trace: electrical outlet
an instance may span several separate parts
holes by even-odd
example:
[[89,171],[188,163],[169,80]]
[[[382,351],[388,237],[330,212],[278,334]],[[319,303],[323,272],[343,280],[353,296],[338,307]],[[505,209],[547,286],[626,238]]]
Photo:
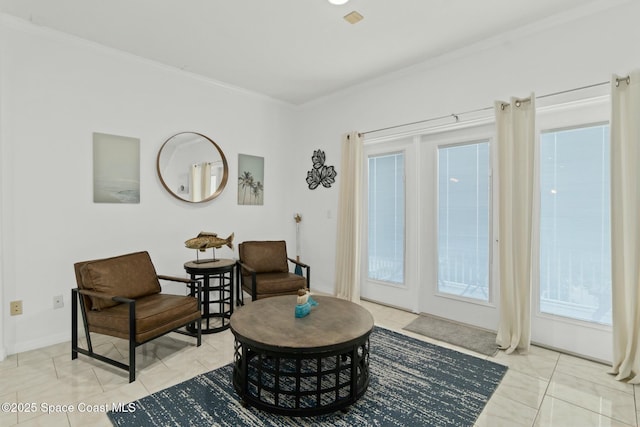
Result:
[[56,309],[63,308],[64,306],[63,295],[53,296],[53,308]]
[[19,301],[14,301],[10,302],[10,314],[11,316],[20,315],[23,313],[22,302],[21,300],[17,300]]

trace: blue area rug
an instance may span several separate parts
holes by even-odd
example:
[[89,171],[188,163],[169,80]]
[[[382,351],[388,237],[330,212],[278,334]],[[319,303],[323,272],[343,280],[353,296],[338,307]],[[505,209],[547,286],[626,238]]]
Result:
[[228,365],[153,394],[135,402],[135,411],[124,413],[109,412],[108,416],[115,426],[290,426],[328,425],[337,426],[472,426],[508,369],[501,365],[428,343],[376,326],[370,337],[370,385],[364,396],[345,413],[340,412],[308,418],[299,418],[274,415],[242,406],[232,386],[232,364]]

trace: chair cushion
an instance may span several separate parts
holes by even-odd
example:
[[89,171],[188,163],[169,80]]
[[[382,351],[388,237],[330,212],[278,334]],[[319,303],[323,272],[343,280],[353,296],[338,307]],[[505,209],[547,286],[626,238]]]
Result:
[[[196,297],[166,294],[154,294],[136,299],[135,306],[135,313],[136,325],[135,338],[137,343],[142,343],[200,318],[201,315]],[[99,311],[92,311],[87,313],[90,331],[128,339],[129,323],[129,313],[128,304],[121,304]]]
[[[115,296],[119,296],[133,299],[161,292],[161,287],[155,269],[147,252],[139,252],[105,259],[86,262],[80,269],[82,280],[82,288]],[[118,305],[118,302],[99,298],[92,298],[92,309],[100,310]]]
[[[265,273],[256,276],[256,293],[258,296],[267,294],[271,295],[296,294],[299,289],[306,288],[307,283],[305,278],[301,276],[286,272],[288,273]],[[251,276],[245,276],[243,282],[246,286],[243,287],[251,293]]]
[[276,273],[274,272],[288,273],[289,269],[287,258],[286,245],[286,241],[247,241],[239,244],[239,253],[240,261],[246,264],[252,268],[258,273]]

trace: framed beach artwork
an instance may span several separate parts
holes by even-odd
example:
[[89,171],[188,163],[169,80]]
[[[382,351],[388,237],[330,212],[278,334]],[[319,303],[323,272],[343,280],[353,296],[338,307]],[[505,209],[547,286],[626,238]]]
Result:
[[136,138],[99,133],[93,133],[93,203],[140,203],[140,140]]
[[264,205],[264,158],[262,157],[240,154],[239,153],[238,158],[238,205]]

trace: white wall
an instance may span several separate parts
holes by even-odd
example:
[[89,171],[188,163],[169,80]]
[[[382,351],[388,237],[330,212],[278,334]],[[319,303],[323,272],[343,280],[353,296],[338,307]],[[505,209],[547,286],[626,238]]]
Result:
[[[537,96],[609,80],[612,73],[623,74],[640,66],[637,47],[640,43],[640,26],[636,25],[640,12],[640,1],[616,2],[593,4],[583,10],[582,16],[566,16],[528,27],[504,37],[479,44],[473,48],[451,53],[435,60],[360,86],[304,106],[299,113],[298,128],[301,138],[296,150],[297,158],[305,158],[305,162],[295,168],[295,176],[303,176],[310,167],[310,157],[314,149],[320,148],[326,151],[329,164],[336,163],[338,173],[336,187],[329,189],[306,190],[296,180],[297,200],[303,212],[305,228],[303,257],[314,269],[314,282],[319,283],[329,292],[333,291],[335,261],[333,257],[336,239],[334,221],[341,175],[340,160],[340,135],[349,131],[364,132],[389,126],[492,106],[495,100],[517,96],[526,97],[533,91]],[[332,219],[326,219],[327,210],[332,212]],[[407,215],[420,215],[419,211]]]
[[[98,46],[1,15],[2,65],[2,115],[0,119],[2,150],[2,249],[0,289],[2,293],[4,344],[8,354],[23,351],[70,339],[70,289],[75,286],[73,262],[148,249],[159,273],[184,276],[183,263],[195,257],[194,251],[184,248],[184,241],[204,230],[227,235],[235,231],[235,243],[250,239],[287,239],[291,253],[295,251],[295,229],[288,192],[292,119],[292,107],[264,97],[223,86],[185,73]],[[164,190],[156,174],[156,154],[166,138],[180,131],[195,131],[209,136],[223,149],[231,170],[227,189],[216,199],[206,204],[189,204],[175,199]],[[92,192],[92,132],[99,132],[139,138],[141,142],[141,204],[94,204]],[[237,206],[237,157],[239,153],[265,157],[265,206]],[[24,315],[10,317],[6,308],[11,300],[23,300]],[[52,297],[64,295],[65,307],[54,311]],[[224,248],[215,253],[222,257],[235,257],[237,252]]]
[[[4,297],[3,286],[3,280],[4,272],[3,268],[4,262],[3,256],[4,250],[3,240],[4,230],[4,196],[4,174],[0,172],[0,361],[6,357],[6,349],[4,337],[4,317],[6,312],[5,305],[9,301]],[[3,54],[5,47],[5,39],[0,37],[0,165],[4,165],[4,131],[5,127],[3,123],[4,99],[3,95],[4,91],[4,81]],[[4,21],[0,18],[0,34],[3,33]]]

